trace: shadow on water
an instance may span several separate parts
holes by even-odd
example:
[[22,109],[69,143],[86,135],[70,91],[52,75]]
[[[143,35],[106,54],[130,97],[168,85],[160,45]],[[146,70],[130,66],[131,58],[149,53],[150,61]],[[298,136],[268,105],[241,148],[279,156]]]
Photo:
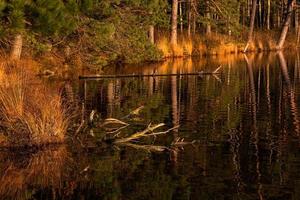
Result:
[[[200,60],[194,59],[180,59],[144,66],[127,66],[122,69],[109,69],[109,73],[131,74],[174,73],[211,71],[222,65],[222,74],[215,76],[192,76],[148,77],[88,80],[81,80],[67,85],[66,91],[72,99],[77,93],[81,100],[81,119],[87,119],[92,110],[96,110],[100,118],[104,119],[110,117],[121,119],[133,110],[143,106],[141,111],[130,118],[131,125],[124,131],[131,133],[142,130],[150,123],[165,123],[168,127],[181,126],[163,137],[153,139],[157,144],[166,145],[183,138],[187,141],[197,140],[195,144],[179,147],[174,152],[151,153],[126,147],[118,149],[112,148],[104,148],[98,151],[77,149],[72,145],[31,153],[0,152],[0,198],[11,199],[185,199],[300,199],[300,180],[299,121],[300,67],[299,54],[291,55],[280,53],[250,55],[232,58]],[[97,137],[101,137],[101,131],[96,128],[92,132]]]

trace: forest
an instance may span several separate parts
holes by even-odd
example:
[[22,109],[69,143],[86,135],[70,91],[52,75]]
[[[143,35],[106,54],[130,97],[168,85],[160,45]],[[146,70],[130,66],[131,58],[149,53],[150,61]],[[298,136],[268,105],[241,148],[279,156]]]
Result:
[[[294,48],[299,44],[299,15],[297,1],[291,0],[202,0],[118,0],[0,0],[0,41],[2,52],[14,59],[19,59],[21,55],[39,56],[44,55],[58,54],[65,60],[79,60],[87,65],[100,67],[115,63],[136,63],[148,61],[157,61],[167,57],[178,57],[196,55],[227,54],[245,51],[260,51],[282,49],[283,47]],[[287,43],[285,39],[288,34]]]

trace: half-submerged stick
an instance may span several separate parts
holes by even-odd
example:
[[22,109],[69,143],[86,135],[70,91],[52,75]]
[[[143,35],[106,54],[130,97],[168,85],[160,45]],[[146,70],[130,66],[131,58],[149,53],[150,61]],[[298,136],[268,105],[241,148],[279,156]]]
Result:
[[79,76],[79,79],[92,79],[109,78],[132,78],[147,77],[151,77],[174,76],[194,76],[209,75],[213,75],[222,73],[220,71],[219,73],[219,68],[221,68],[221,65],[218,69],[213,72],[203,72],[203,71],[191,73],[178,73],[160,74],[137,74],[115,75],[87,75]]

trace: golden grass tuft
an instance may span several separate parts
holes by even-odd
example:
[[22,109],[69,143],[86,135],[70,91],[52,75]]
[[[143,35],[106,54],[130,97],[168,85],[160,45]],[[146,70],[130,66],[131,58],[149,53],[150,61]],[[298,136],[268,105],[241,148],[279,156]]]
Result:
[[[209,55],[216,56],[226,56],[232,54],[236,55],[244,50],[246,43],[246,37],[241,36],[238,38],[231,36],[217,33],[213,33],[209,36],[201,35],[197,34],[190,37],[186,36],[185,33],[179,34],[178,39],[178,44],[174,47],[172,47],[168,40],[169,36],[169,33],[164,32],[158,35],[157,46],[162,52],[164,58],[177,57],[186,57],[194,55],[200,56],[205,56]],[[248,49],[248,52],[255,52],[275,50],[276,45],[279,32],[274,31],[266,32],[260,31],[256,31],[252,41]],[[296,38],[295,34],[290,33],[287,38],[285,44],[285,49],[295,49],[296,45],[295,44]]]
[[157,48],[162,51],[164,57],[167,58],[172,56],[172,53],[170,45],[168,39],[165,37],[163,36],[158,40],[157,44]]
[[184,50],[184,54],[190,56],[193,54],[193,43],[191,39],[186,39],[184,38],[182,42],[182,45]]
[[1,66],[0,91],[0,126],[4,131],[4,135],[7,139],[7,145],[17,146],[30,145],[42,145],[52,143],[59,143],[63,142],[65,133],[66,133],[68,124],[68,118],[66,115],[66,111],[62,104],[61,96],[58,90],[46,86],[38,79],[27,71],[21,66],[16,66],[9,68],[4,65]]
[[184,55],[184,49],[182,45],[183,44],[176,44],[178,45],[174,45],[172,48],[172,56],[175,57],[183,57]]
[[200,37],[196,35],[192,37],[188,37],[183,34],[178,36],[178,43],[176,46],[172,47],[168,39],[168,34],[160,34],[158,39],[157,46],[162,52],[164,58],[175,57],[186,57],[194,55],[202,56],[209,55],[223,55],[236,54],[240,51],[240,44],[234,41],[228,36],[223,35],[219,34],[212,34],[210,37],[206,36]]

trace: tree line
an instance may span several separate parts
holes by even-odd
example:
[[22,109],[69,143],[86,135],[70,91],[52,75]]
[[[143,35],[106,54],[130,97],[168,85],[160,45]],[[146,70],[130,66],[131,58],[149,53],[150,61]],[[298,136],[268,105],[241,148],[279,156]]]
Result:
[[104,63],[108,60],[125,60],[134,62],[159,58],[159,53],[154,44],[161,31],[166,31],[170,33],[170,45],[177,45],[178,34],[193,38],[193,35],[208,36],[214,33],[230,35],[237,38],[248,32],[248,42],[251,42],[255,30],[277,31],[281,30],[281,35],[278,40],[277,48],[282,49],[289,27],[293,29],[299,36],[299,14],[296,0],[166,0],[0,0],[0,43],[3,48],[11,49],[11,58],[19,59],[23,46],[29,46],[39,52],[50,51],[66,44],[75,51],[89,52],[88,57],[96,63]]

